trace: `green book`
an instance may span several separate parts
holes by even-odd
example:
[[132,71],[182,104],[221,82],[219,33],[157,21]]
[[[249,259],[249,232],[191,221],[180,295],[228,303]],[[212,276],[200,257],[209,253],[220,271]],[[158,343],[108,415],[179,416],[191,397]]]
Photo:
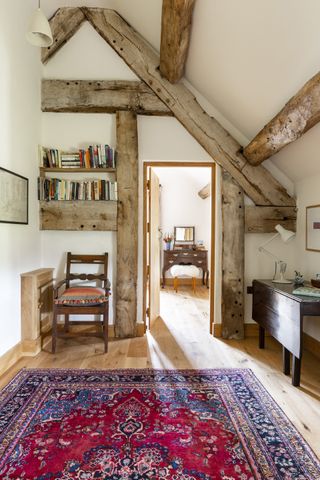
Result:
[[311,287],[298,287],[291,293],[304,296],[307,296],[320,297],[320,290],[319,288]]

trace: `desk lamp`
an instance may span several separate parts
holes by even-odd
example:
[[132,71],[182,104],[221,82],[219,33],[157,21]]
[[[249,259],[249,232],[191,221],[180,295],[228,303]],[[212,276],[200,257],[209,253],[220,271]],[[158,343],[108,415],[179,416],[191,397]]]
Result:
[[280,236],[282,241],[287,244],[295,235],[294,232],[286,229],[279,224],[274,229],[278,232],[273,236],[266,242],[259,247],[259,251],[266,254],[275,260],[275,270],[274,277],[272,282],[276,283],[289,284],[293,282],[286,279],[285,274],[287,264],[281,260],[275,255],[265,248],[271,242],[276,238]]

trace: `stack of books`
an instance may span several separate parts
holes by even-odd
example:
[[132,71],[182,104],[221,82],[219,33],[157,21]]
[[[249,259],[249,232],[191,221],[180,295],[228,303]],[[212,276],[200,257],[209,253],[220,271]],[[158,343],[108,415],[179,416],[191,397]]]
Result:
[[104,200],[117,201],[118,197],[117,188],[117,182],[99,179],[95,179],[76,181],[67,180],[56,178],[46,178],[40,177],[38,180],[38,199],[41,201],[62,200],[60,201],[77,200]]
[[107,144],[105,145],[91,145],[86,149],[82,149],[72,152],[64,152],[60,150],[52,148],[39,147],[40,165],[46,168],[86,168],[90,169],[95,168],[116,168],[116,152]]

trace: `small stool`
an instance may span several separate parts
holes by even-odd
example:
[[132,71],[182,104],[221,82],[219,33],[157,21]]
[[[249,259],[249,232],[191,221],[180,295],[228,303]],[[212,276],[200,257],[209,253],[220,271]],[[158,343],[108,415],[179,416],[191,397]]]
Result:
[[174,278],[173,282],[174,288],[175,291],[178,292],[179,281],[178,277],[191,277],[192,279],[192,287],[193,293],[195,293],[196,287],[196,278],[197,278],[199,274],[199,268],[193,265],[175,265],[171,267],[170,272],[171,274]]

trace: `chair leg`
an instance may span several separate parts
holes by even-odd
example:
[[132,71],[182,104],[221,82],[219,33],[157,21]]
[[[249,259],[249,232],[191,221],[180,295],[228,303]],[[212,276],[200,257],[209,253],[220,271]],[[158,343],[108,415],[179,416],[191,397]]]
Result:
[[103,315],[103,327],[104,345],[104,350],[106,354],[108,351],[108,322],[109,312],[108,303],[105,310],[105,311]]
[[196,278],[194,277],[192,277],[192,288],[194,295],[196,292]]
[[65,319],[64,328],[64,332],[67,333],[69,332],[69,314],[65,314],[65,317],[64,315]]
[[56,351],[57,330],[57,315],[55,311],[54,312],[53,316],[52,331],[52,353],[55,353]]
[[176,292],[177,294],[178,290],[178,277],[174,277],[173,283],[174,285],[174,289]]

